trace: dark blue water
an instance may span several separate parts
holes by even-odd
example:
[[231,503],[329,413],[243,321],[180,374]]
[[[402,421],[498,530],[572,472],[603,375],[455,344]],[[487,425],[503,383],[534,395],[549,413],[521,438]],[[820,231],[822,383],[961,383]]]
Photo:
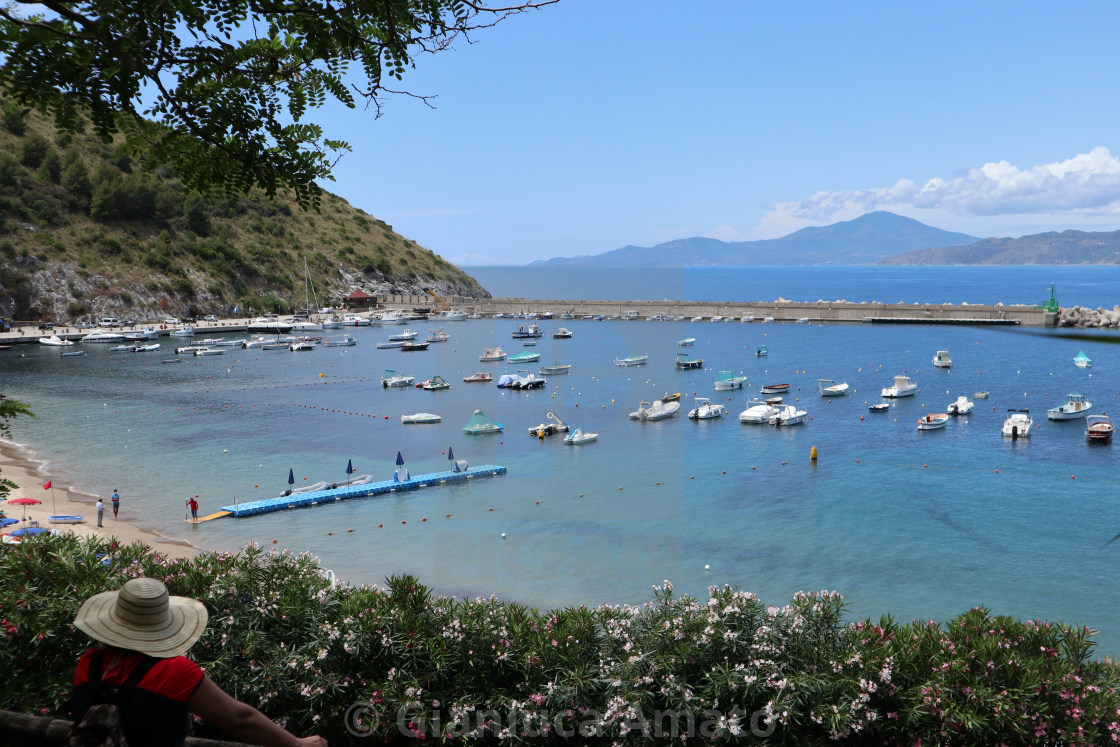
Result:
[[[538,606],[646,601],[651,585],[670,578],[680,590],[703,595],[708,584],[733,583],[780,604],[800,589],[838,589],[855,615],[944,618],[982,603],[1000,613],[1084,623],[1099,629],[1104,651],[1120,654],[1120,592],[1111,581],[1120,560],[1120,515],[1116,511],[1118,446],[1090,447],[1081,422],[1048,423],[1044,412],[1075,390],[1088,396],[1096,413],[1115,407],[1120,346],[1063,338],[1052,331],[960,327],[544,321],[546,333],[563,324],[575,333],[571,340],[541,340],[541,363],[572,362],[573,375],[553,377],[545,390],[517,394],[460,380],[476,370],[505,371],[507,366],[477,361],[484,347],[524,350],[510,335],[517,320],[475,320],[447,325],[452,341],[418,354],[373,348],[385,330],[357,329],[360,346],[307,353],[240,351],[161,366],[165,353],[118,357],[96,347],[84,358],[61,359],[47,348],[12,349],[0,357],[2,391],[31,403],[39,419],[15,424],[15,438],[32,446],[57,478],[103,496],[119,486],[129,515],[162,534],[213,549],[235,548],[250,540],[312,552],[345,579],[374,583],[396,572],[414,572],[446,594],[496,594]],[[299,481],[342,480],[346,464],[387,479],[399,450],[414,474],[445,469],[447,447],[472,464],[505,464],[507,476],[312,509],[188,526],[182,520],[185,498],[198,493],[204,514],[230,502],[278,495],[291,468]],[[678,391],[726,401],[730,415],[715,421],[636,423],[626,416],[643,400]],[[791,382],[790,398],[809,410],[810,423],[785,429],[740,425],[736,416],[762,385]],[[598,442],[576,448],[526,435],[551,409],[571,424],[600,434]],[[917,432],[916,418],[981,389],[991,392],[970,417],[953,419],[942,431]],[[1039,267],[1011,284],[1000,267],[982,280],[968,267],[976,286],[1023,286],[1009,301],[1042,301],[1047,285]],[[834,268],[836,293],[800,291],[792,275],[765,297],[849,297],[864,268]],[[451,391],[384,390],[378,380],[386,367],[424,378],[438,373],[454,383]],[[906,372],[918,382],[921,391],[880,416],[866,410],[895,375]],[[1007,408],[1029,407],[1039,425],[1029,440],[1009,441],[998,434]],[[1105,305],[1105,290],[1081,300],[1063,288],[1090,288],[1101,267],[1064,275],[1058,289],[1062,304]],[[467,436],[460,431],[477,407],[507,427],[500,436]],[[676,339],[697,337],[691,353],[706,360],[703,371],[675,371]],[[879,299],[954,300],[948,279],[923,296],[889,287]],[[711,385],[721,369],[748,375],[747,389],[717,394]],[[821,399],[817,378],[849,382],[854,392],[844,399]],[[444,417],[438,426],[402,426],[401,413],[432,411]],[[649,354],[647,366],[621,369],[612,359],[631,353]],[[935,369],[929,361],[938,348],[952,351],[953,369]],[[608,297],[596,287],[577,294],[553,277],[564,296]],[[1095,362],[1087,371],[1072,365],[1079,347]],[[542,295],[529,268],[525,292],[502,295]],[[642,287],[622,286],[620,298],[645,299]],[[664,289],[675,280],[646,284]]]

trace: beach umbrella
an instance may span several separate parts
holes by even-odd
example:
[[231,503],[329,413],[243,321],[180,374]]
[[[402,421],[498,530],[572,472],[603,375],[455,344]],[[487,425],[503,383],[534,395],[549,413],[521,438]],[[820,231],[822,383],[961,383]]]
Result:
[[2,528],[14,524],[18,524],[20,520],[13,518],[2,518],[0,521],[0,528]]
[[449,446],[447,456],[448,460],[453,461],[454,461],[454,457],[452,448],[453,447]]
[[41,534],[50,532],[50,529],[42,527],[27,527],[10,532],[10,535],[20,537],[24,536]]
[[24,512],[23,519],[26,520],[26,506],[31,505],[37,505],[41,503],[39,500],[30,498],[18,498],[9,501],[9,505],[19,505],[24,507]]
[[288,484],[290,485],[294,485],[295,480],[294,475],[294,471],[290,468],[288,479]]
[[400,451],[399,450],[397,456],[396,461],[396,465],[398,466],[402,466],[404,465],[404,461],[402,455]]
[[348,462],[346,470],[348,476],[347,483],[348,485],[350,481],[350,477],[354,471],[352,464],[352,460],[348,458]]

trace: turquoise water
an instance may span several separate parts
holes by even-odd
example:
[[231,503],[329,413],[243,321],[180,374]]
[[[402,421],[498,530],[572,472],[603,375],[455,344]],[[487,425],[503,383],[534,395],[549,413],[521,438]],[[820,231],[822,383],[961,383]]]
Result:
[[[651,585],[668,578],[683,591],[703,596],[709,584],[737,584],[778,605],[800,589],[835,589],[846,595],[852,614],[941,619],[982,603],[1000,613],[1084,623],[1099,629],[1103,653],[1120,654],[1120,592],[1112,581],[1120,556],[1120,517],[1115,510],[1117,446],[1088,446],[1083,422],[1047,423],[1044,411],[1079,390],[1102,412],[1115,407],[1120,346],[1068,340],[1048,331],[962,327],[542,321],[546,333],[563,324],[575,333],[571,340],[540,340],[541,363],[573,363],[572,375],[552,377],[546,390],[516,393],[461,380],[474,371],[504,372],[508,366],[477,361],[484,347],[524,350],[511,336],[516,319],[450,323],[451,342],[417,353],[373,349],[386,330],[358,328],[359,347],[306,352],[240,351],[163,366],[164,353],[118,356],[91,345],[83,358],[61,358],[42,346],[7,350],[0,361],[3,392],[29,402],[40,418],[14,424],[15,440],[31,445],[56,479],[102,496],[120,487],[123,514],[166,536],[211,549],[235,548],[250,540],[311,552],[346,580],[378,582],[391,573],[413,572],[445,594],[495,594],[538,606],[647,601]],[[447,447],[472,464],[505,464],[508,475],[386,497],[192,526],[182,522],[185,498],[198,493],[203,514],[234,501],[276,496],[286,488],[289,468],[301,481],[343,480],[347,459],[361,472],[388,478],[399,450],[413,474],[445,470]],[[736,416],[762,385],[787,381],[813,420],[787,429],[740,425]],[[627,419],[640,401],[678,390],[688,410],[692,393],[728,402],[729,417],[696,423],[681,417],[650,424]],[[571,425],[600,434],[598,442],[576,448],[526,435],[550,408]],[[977,390],[991,391],[969,418],[955,418],[941,431],[917,432],[916,418]],[[903,371],[917,380],[921,391],[880,416],[868,413],[866,404]],[[453,383],[452,391],[384,390],[378,380],[386,367],[424,379],[438,373]],[[1008,407],[1029,407],[1039,425],[1030,440],[1006,441],[998,433]],[[501,436],[467,436],[460,430],[477,407],[507,427]],[[703,371],[675,371],[676,339],[697,337],[692,355],[706,359]],[[711,386],[720,369],[747,374],[747,389],[717,394]],[[847,398],[821,399],[816,379],[847,381],[854,391]],[[440,426],[402,426],[401,413],[438,412]],[[650,355],[646,367],[620,368],[612,359],[632,352]],[[953,370],[936,370],[929,361],[943,347],[952,351]],[[1095,361],[1088,371],[1072,366],[1079,347]],[[845,268],[833,268],[837,297],[845,296]],[[799,298],[798,287],[775,288],[772,297]],[[988,269],[987,287],[1002,282],[1000,272]],[[1086,284],[1099,268],[1082,268]],[[1035,276],[1036,298],[1047,295]]]

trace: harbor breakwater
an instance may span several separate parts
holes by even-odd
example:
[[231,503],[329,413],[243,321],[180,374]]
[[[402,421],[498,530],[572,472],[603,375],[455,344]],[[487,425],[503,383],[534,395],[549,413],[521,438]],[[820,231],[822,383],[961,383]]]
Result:
[[[682,316],[686,319],[701,317],[708,321],[713,317],[761,321],[770,316],[775,322],[805,320],[812,322],[968,324],[997,324],[1032,326],[1056,326],[1059,313],[1030,305],[987,305],[855,303],[843,301],[802,302],[779,300],[771,302],[712,302],[661,300],[640,300],[612,301],[577,299],[558,300],[554,299],[504,298],[477,299],[455,297],[446,301],[450,304],[486,315],[498,314],[553,313],[556,317],[567,312],[576,316],[598,315],[645,319],[660,316]],[[382,296],[377,298],[380,305],[408,308],[431,305],[431,299],[419,296]]]

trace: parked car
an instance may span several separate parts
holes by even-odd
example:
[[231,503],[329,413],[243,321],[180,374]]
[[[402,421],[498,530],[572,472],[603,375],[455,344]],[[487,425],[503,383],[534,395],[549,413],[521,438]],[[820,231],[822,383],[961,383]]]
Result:
[[51,330],[55,327],[55,323],[46,322],[38,324],[38,330]]
[[215,315],[207,315],[204,317],[204,321],[209,322],[215,322],[219,321],[218,317]]
[[181,321],[177,318],[171,317],[166,318],[161,322],[165,325],[172,326],[181,324]]
[[81,321],[76,324],[77,329],[92,329],[96,328],[96,324],[91,321]]

